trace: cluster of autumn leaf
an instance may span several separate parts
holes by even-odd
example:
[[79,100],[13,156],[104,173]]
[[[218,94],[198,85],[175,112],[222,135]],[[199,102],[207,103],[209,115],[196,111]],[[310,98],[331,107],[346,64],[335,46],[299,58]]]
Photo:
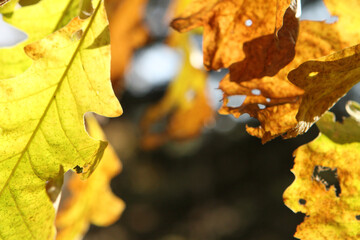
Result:
[[[237,117],[245,113],[259,120],[260,127],[246,127],[249,134],[261,138],[264,143],[280,135],[287,139],[305,133],[316,121],[321,133],[319,137],[312,142],[299,148],[295,153],[296,157],[293,172],[297,178],[284,194],[284,203],[296,212],[300,211],[306,214],[305,222],[298,226],[295,237],[303,240],[318,239],[360,239],[360,203],[359,134],[359,105],[353,102],[347,104],[347,109],[351,117],[344,120],[343,124],[335,122],[334,115],[326,112],[360,80],[359,62],[360,58],[360,32],[357,28],[360,19],[354,10],[359,8],[359,1],[351,0],[344,3],[333,0],[323,0],[332,15],[339,17],[335,23],[329,24],[325,22],[299,21],[299,1],[283,0],[261,1],[193,0],[185,10],[172,21],[171,26],[182,33],[201,26],[203,30],[204,65],[207,70],[216,70],[229,67],[229,73],[220,81],[220,88],[223,92],[223,104],[218,113],[231,114]],[[239,106],[228,106],[229,97],[242,94],[246,98]],[[336,184],[330,182],[319,174],[324,171],[333,173]]]
[[[176,18],[172,21],[171,26],[180,32],[184,32],[202,26],[204,33],[203,41],[204,63],[207,70],[217,70],[223,68],[229,68],[229,72],[220,83],[220,88],[224,93],[223,104],[219,112],[223,114],[231,114],[237,117],[246,113],[260,121],[260,126],[256,128],[247,127],[247,131],[252,135],[262,138],[263,143],[281,135],[286,138],[294,137],[305,132],[341,97],[359,80],[349,71],[355,67],[354,60],[349,58],[356,58],[356,47],[341,51],[341,49],[355,45],[359,39],[358,34],[354,29],[355,23],[349,24],[357,16],[348,9],[357,8],[358,1],[349,1],[345,9],[336,1],[326,0],[325,4],[333,15],[339,16],[339,20],[332,24],[310,21],[299,21],[297,1],[287,0],[260,1],[229,1],[221,0],[207,1],[195,0]],[[246,97],[243,103],[238,106],[228,106],[229,96],[242,95]],[[304,63],[306,61],[322,57],[334,53],[328,57]],[[348,72],[345,76],[338,77],[339,72]],[[328,63],[334,61],[334,66]]]
[[[110,85],[110,34],[112,46],[111,79],[116,93],[123,87],[121,80],[134,50],[147,42],[148,34],[142,22],[147,0],[105,0],[111,28],[109,32],[104,2],[100,0],[43,0],[39,2],[11,0],[1,2],[0,10],[6,22],[27,33],[27,40],[13,47],[0,49],[0,97],[0,171],[0,239],[52,239],[55,234],[54,225],[55,213],[51,199],[56,200],[63,178],[63,173],[71,169],[76,170],[68,184],[72,196],[57,216],[58,239],[78,239],[85,233],[90,223],[107,226],[118,218],[125,204],[112,194],[108,184],[110,180],[122,167],[112,149],[103,141],[104,137],[94,117],[86,117],[88,131],[92,138],[84,130],[84,113],[91,111],[109,117],[119,116],[123,111]],[[203,26],[203,39],[204,65],[207,70],[229,69],[229,73],[221,80],[219,88],[223,91],[223,105],[218,112],[238,116],[246,113],[260,121],[260,127],[246,127],[249,133],[262,139],[264,143],[280,135],[287,139],[306,132],[316,121],[321,133],[317,139],[297,150],[294,168],[296,179],[284,194],[285,204],[295,211],[306,212],[305,222],[299,226],[295,236],[301,239],[360,239],[360,175],[359,160],[360,106],[351,102],[346,107],[351,116],[341,124],[334,121],[334,115],[325,112],[355,84],[360,80],[360,53],[358,24],[359,20],[354,9],[360,8],[357,0],[348,0],[345,5],[335,0],[323,0],[331,14],[339,17],[336,23],[299,21],[299,6],[296,0],[179,0],[172,3],[171,12],[175,17],[171,24],[174,29],[184,32]],[[150,149],[159,146],[170,139],[181,140],[198,135],[204,126],[213,120],[214,113],[209,103],[206,83],[207,73],[193,66],[190,55],[192,51],[191,34],[199,34],[194,32],[180,34],[172,31],[167,41],[170,46],[183,49],[183,65],[179,74],[169,86],[164,98],[145,113],[141,126],[143,133],[143,146]],[[335,173],[341,191],[318,176],[314,172],[327,170]],[[229,106],[229,97],[240,94],[247,98],[238,106]],[[163,131],[153,132],[153,125],[164,118],[169,122]],[[16,8],[18,2],[26,7]],[[87,179],[92,174],[91,178],[84,182],[79,179]]]

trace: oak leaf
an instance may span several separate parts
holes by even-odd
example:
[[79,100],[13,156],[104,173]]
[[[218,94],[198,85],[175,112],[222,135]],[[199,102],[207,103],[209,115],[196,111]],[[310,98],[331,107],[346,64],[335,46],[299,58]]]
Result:
[[[182,69],[176,78],[171,82],[165,95],[160,102],[148,108],[142,120],[141,125],[143,132],[142,144],[144,148],[149,149],[157,147],[161,145],[168,140],[183,140],[195,137],[201,132],[203,126],[212,121],[213,115],[213,111],[208,102],[206,79],[207,75],[204,71],[197,69],[191,65],[190,58],[190,54],[191,48],[187,34],[182,35],[174,33],[171,40],[171,45],[181,47],[184,52]],[[163,119],[166,119],[166,129],[154,132],[154,125]]]
[[[315,61],[309,61],[304,63],[300,66],[289,73],[288,78],[294,84],[305,90],[302,102],[296,115],[297,123],[289,133],[288,135],[293,136],[306,132],[311,126],[315,122],[320,118],[322,114],[332,106],[344,95],[349,91],[351,87],[357,83],[356,66],[355,62],[358,57],[359,47],[357,45],[347,49],[342,50],[325,57],[323,57]],[[342,48],[348,47],[359,43],[360,36],[360,32],[356,26],[360,23],[360,19],[353,10],[359,8],[358,2],[355,0],[348,1],[345,5],[333,0],[325,0],[324,2],[332,14],[338,16],[338,21],[333,25],[334,31],[338,33],[337,37],[340,41]],[[326,65],[326,68],[320,70],[315,68],[321,67]],[[344,76],[340,76],[344,73],[341,71],[350,71]],[[336,66],[335,69],[330,70],[330,66]],[[307,75],[300,72],[301,71],[306,71]],[[321,96],[315,92],[322,92]],[[342,63],[344,66],[337,66]],[[310,109],[315,106],[315,109]]]
[[359,1],[355,0],[349,0],[345,2],[338,1],[334,0],[323,0],[325,5],[328,9],[332,16],[337,17],[334,31],[338,32],[338,37],[347,47],[355,45],[359,43],[360,36],[360,32],[358,27],[360,23],[360,19],[357,13],[359,9]]
[[54,234],[54,209],[45,189],[46,182],[57,177],[58,173],[62,170],[66,171],[75,167],[83,170],[83,178],[88,177],[95,168],[102,156],[107,143],[90,138],[84,129],[83,116],[85,112],[92,111],[111,117],[119,116],[123,111],[113,92],[110,82],[110,59],[109,36],[107,28],[107,19],[102,1],[93,1],[95,8],[93,14],[87,19],[74,18],[68,25],[43,39],[26,46],[24,51],[32,59],[33,63],[24,73],[13,78],[0,80],[0,152],[0,207],[0,238],[5,239],[52,239]]
[[[63,240],[81,239],[84,235],[89,227],[90,223],[100,226],[108,226],[117,220],[125,207],[124,202],[112,193],[110,187],[110,182],[112,178],[120,172],[122,167],[120,161],[117,157],[113,148],[109,145],[106,149],[100,163],[92,175],[87,180],[82,180],[79,174],[73,174],[69,180],[67,185],[72,195],[65,200],[64,207],[60,209],[56,217],[56,226],[58,231],[56,238],[58,240],[65,239]],[[106,140],[101,128],[93,115],[87,115],[86,120],[87,130],[92,137],[96,139]]]
[[193,0],[186,10],[171,22],[171,26],[175,29],[181,32],[188,31],[197,27],[204,26],[204,32],[203,44],[204,54],[204,64],[207,69],[218,69],[230,66],[233,63],[241,61],[245,58],[244,48],[243,44],[254,39],[267,35],[277,33],[282,25],[284,13],[292,1],[291,8],[295,11],[296,5],[296,1],[286,0],[263,0],[259,1],[243,0],[231,1],[233,0]]
[[[305,128],[299,129],[297,116],[304,92],[303,87],[307,84],[313,84],[308,86],[309,90],[315,83],[303,81],[301,85],[293,81],[294,85],[286,79],[288,72],[297,67],[306,60],[319,58],[340,50],[355,43],[360,38],[348,39],[349,34],[356,35],[356,30],[354,33],[352,25],[346,25],[350,20],[356,23],[355,12],[348,15],[349,11],[344,11],[332,0],[326,0],[325,2],[331,12],[336,12],[339,16],[339,21],[332,24],[327,24],[323,22],[301,21],[299,35],[296,47],[296,54],[294,60],[273,77],[267,77],[251,79],[243,77],[250,74],[244,73],[244,69],[248,72],[248,68],[243,68],[237,69],[241,62],[234,64],[230,67],[230,74],[224,78],[220,84],[220,88],[224,91],[224,103],[219,112],[225,114],[231,113],[236,116],[247,113],[256,118],[260,121],[260,127],[256,128],[247,128],[247,131],[252,135],[262,138],[263,143],[267,142],[275,137],[285,133],[284,137],[288,138],[293,137],[307,130],[311,123],[308,123]],[[228,97],[234,95],[246,95],[245,101],[239,107],[228,106]],[[354,1],[348,2],[352,8],[358,7]],[[259,104],[260,104],[266,109],[260,109]],[[253,91],[259,92],[255,95]],[[328,108],[320,112],[325,112]],[[328,105],[334,104],[334,101]],[[286,26],[285,20],[283,25]],[[341,33],[344,32],[344,37]],[[274,54],[281,53],[280,51]]]
[[296,134],[300,134],[308,130],[314,122],[315,122],[331,107],[357,83],[360,81],[360,44],[319,59],[305,62],[289,73],[288,77],[291,82],[305,90],[298,112],[296,116],[298,122],[296,126],[293,130]]
[[1,14],[8,13],[13,11],[15,7],[18,3],[19,0],[2,0],[4,1],[0,1],[0,12]]
[[[13,77],[25,71],[32,63],[24,51],[24,47],[30,43],[39,40],[66,25],[70,20],[78,15],[80,10],[80,0],[43,0],[36,4],[23,7],[14,11],[3,14],[3,20],[15,27],[23,31],[27,34],[27,39],[13,47],[9,48],[0,48],[0,65],[2,66],[0,69],[0,78],[6,78]],[[11,1],[10,4],[15,1]]]
[[[335,24],[328,24],[321,22],[301,21],[299,35],[295,49],[296,52],[295,57],[287,66],[282,69],[273,77],[266,76],[261,78],[256,78],[244,81],[237,80],[243,78],[240,72],[230,67],[230,71],[220,83],[220,88],[224,93],[224,101],[219,113],[224,114],[231,114],[238,118],[242,114],[247,113],[256,118],[260,121],[260,126],[256,128],[247,127],[247,131],[252,135],[262,138],[262,142],[264,143],[280,135],[289,131],[295,127],[297,123],[296,116],[304,91],[287,80],[287,73],[308,59],[317,58],[330,53],[341,49],[344,45],[337,37],[337,33],[334,29]],[[228,106],[228,97],[234,95],[246,95],[245,101],[239,106]],[[264,109],[260,109],[261,105],[263,105]],[[291,137],[291,134],[286,137]]]
[[[299,225],[296,232],[295,237],[304,240],[311,240],[316,239],[321,240],[360,239],[360,233],[359,223],[360,217],[360,185],[358,180],[360,175],[360,123],[352,117],[345,119],[343,123],[335,122],[335,116],[331,113],[326,113],[317,123],[321,133],[315,140],[299,148],[295,152],[295,164],[292,171],[295,176],[295,180],[283,194],[285,204],[295,212],[302,212],[306,214],[304,222]],[[351,130],[352,134],[348,135]]]

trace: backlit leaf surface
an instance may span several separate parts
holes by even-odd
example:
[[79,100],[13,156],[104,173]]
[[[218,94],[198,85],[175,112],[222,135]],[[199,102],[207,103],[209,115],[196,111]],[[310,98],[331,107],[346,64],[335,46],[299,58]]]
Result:
[[7,78],[15,76],[26,70],[32,63],[32,62],[26,55],[24,51],[24,46],[34,41],[37,41],[64,26],[73,18],[79,14],[80,8],[80,0],[43,0],[36,4],[24,7],[23,7],[12,12],[7,13],[3,15],[3,20],[26,33],[28,38],[23,42],[13,47],[0,49],[0,78]]
[[[64,204],[64,208],[61,208],[56,217],[57,236],[56,237],[57,240],[68,240],[81,239],[89,228],[90,223],[100,226],[108,226],[118,219],[125,206],[124,202],[112,193],[110,187],[110,182],[112,178],[120,172],[122,167],[120,162],[110,144],[106,149],[100,163],[92,175],[87,180],[82,180],[79,174],[73,174],[70,179],[67,185],[72,195],[68,198]],[[101,128],[93,115],[86,116],[87,130],[92,137],[96,139],[106,140]]]
[[[291,3],[291,0],[263,0],[259,1],[243,0],[193,0],[183,13],[178,16],[172,21],[171,26],[175,29],[181,32],[188,31],[197,27],[204,26],[204,32],[203,44],[204,54],[204,64],[207,69],[217,69],[227,67],[235,62],[242,61],[245,57],[244,48],[243,44],[254,39],[259,38],[265,35],[273,34],[279,30],[282,25],[284,13]],[[296,5],[294,0],[292,5]]]
[[298,123],[294,130],[297,134],[301,134],[309,129],[313,123],[317,121],[323,114],[326,111],[336,103],[340,97],[344,96],[351,88],[353,86],[360,81],[360,45],[356,45],[317,60],[309,61],[302,64],[296,69],[290,72],[288,77],[291,82],[305,90],[296,118],[297,118]]
[[[260,126],[255,128],[249,126],[247,130],[250,134],[262,138],[263,143],[268,141],[279,135],[287,133],[284,137],[294,137],[300,133],[305,132],[314,121],[310,121],[306,126],[302,123],[300,128],[297,121],[304,121],[296,116],[303,98],[303,94],[307,95],[303,89],[307,86],[308,91],[312,91],[313,93],[311,101],[324,96],[320,93],[329,91],[330,95],[332,90],[324,90],[329,86],[325,83],[312,81],[316,78],[299,79],[299,83],[292,80],[293,84],[287,80],[287,74],[306,60],[322,57],[342,49],[356,43],[357,38],[347,39],[348,33],[343,36],[339,32],[350,33],[353,28],[352,25],[347,25],[342,22],[348,22],[352,19],[357,19],[356,12],[350,13],[347,11],[339,11],[333,0],[328,0],[325,2],[329,7],[329,11],[338,13],[339,21],[332,24],[328,24],[321,22],[301,21],[299,35],[295,50],[296,52],[294,60],[281,70],[273,77],[264,77],[260,78],[253,74],[249,77],[249,73],[253,72],[252,68],[243,62],[233,64],[230,68],[230,73],[221,81],[220,86],[224,93],[224,102],[222,108],[218,111],[223,114],[227,114],[231,113],[235,116],[239,116],[244,113],[248,113],[260,121]],[[312,105],[313,109],[310,111],[318,111],[320,115],[336,102],[339,97],[345,94],[345,89],[349,89],[349,84],[344,84],[338,91],[343,93],[333,95],[334,99],[326,103],[328,106],[320,110],[322,107],[318,108],[317,104]],[[228,105],[228,97],[235,95],[246,95],[245,101],[237,106],[232,106]],[[275,59],[282,56],[282,52],[279,48],[278,51],[274,51],[275,56],[270,57],[269,59]],[[354,2],[350,0],[349,5],[355,9],[359,6]],[[334,79],[328,81],[328,85],[332,81],[337,81]],[[282,29],[279,30],[279,39],[281,34]],[[286,27],[286,22],[284,17],[284,27]],[[354,32],[351,36],[355,36]],[[256,78],[251,79],[252,76]]]
[[[231,114],[237,117],[246,112],[260,121],[260,126],[255,128],[251,127],[246,130],[252,135],[262,138],[262,142],[264,143],[294,128],[297,123],[296,116],[304,91],[287,80],[287,76],[288,72],[301,64],[304,60],[320,57],[340,49],[343,45],[336,37],[333,26],[322,22],[301,21],[299,35],[295,49],[296,52],[295,57],[287,66],[282,69],[273,77],[268,77],[256,78],[245,81],[240,81],[237,79],[242,79],[241,73],[235,69],[230,68],[230,72],[220,83],[220,87],[224,93],[224,102],[219,112],[222,114]],[[246,97],[244,102],[238,106],[228,106],[228,97],[234,95],[245,95]]]
[[51,239],[54,234],[54,210],[52,204],[45,191],[45,182],[56,177],[62,168],[66,171],[75,167],[82,170],[84,178],[88,177],[97,165],[107,144],[89,137],[84,129],[83,116],[85,112],[92,111],[111,117],[119,116],[122,112],[121,106],[112,91],[109,74],[110,70],[110,59],[109,34],[104,34],[107,30],[107,20],[102,1],[93,1],[94,9],[92,16],[85,20],[74,18],[67,26],[39,41],[25,47],[26,54],[33,60],[33,64],[22,74],[10,79],[4,79],[0,81],[0,170],[0,221],[0,239]]
[[[334,114],[330,113],[326,113],[317,123],[321,132],[317,138],[311,142],[298,148],[295,152],[295,164],[292,170],[295,176],[295,180],[283,194],[285,204],[295,212],[302,212],[306,214],[304,222],[298,226],[295,237],[304,240],[327,240],[360,239],[360,183],[359,179],[360,175],[360,123],[353,118],[346,118],[343,123],[335,122]],[[349,135],[349,131],[353,131],[353,135]]]
[[12,12],[14,9],[19,0],[10,0],[12,1],[6,0],[2,0],[4,1],[0,1],[0,13],[2,14],[10,12]]

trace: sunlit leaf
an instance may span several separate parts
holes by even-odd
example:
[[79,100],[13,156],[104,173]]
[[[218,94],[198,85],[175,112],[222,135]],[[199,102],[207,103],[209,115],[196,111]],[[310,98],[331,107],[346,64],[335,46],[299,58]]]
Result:
[[[161,101],[147,110],[142,121],[142,127],[144,134],[142,142],[144,148],[150,149],[161,145],[168,140],[182,140],[194,137],[201,133],[203,126],[212,121],[213,111],[208,102],[206,79],[207,75],[204,71],[197,69],[191,65],[190,58],[190,54],[191,48],[189,42],[188,35],[176,35],[175,39],[172,44],[181,48],[184,52],[182,70],[170,85],[165,95]],[[166,118],[166,125],[165,130],[156,130],[154,125]]]
[[292,8],[288,8],[284,16],[284,24],[279,31],[277,35],[271,34],[265,35],[244,43],[243,49],[245,57],[242,61],[234,63],[229,68],[231,75],[232,81],[241,82],[247,81],[256,78],[260,78],[266,76],[275,76],[278,72],[292,61],[295,55],[295,46],[298,36],[299,24],[299,20],[296,16],[296,12]]
[[[204,31],[203,46],[204,52],[204,64],[207,69],[217,69],[227,67],[236,62],[241,61],[246,57],[244,50],[244,44],[252,40],[268,35],[275,35],[282,25],[284,13],[291,3],[291,0],[263,0],[259,1],[243,0],[232,1],[230,0],[193,0],[190,4],[171,24],[172,27],[181,32],[188,31],[197,27],[204,26]],[[294,0],[291,7],[295,12],[296,4]]]
[[340,97],[344,96],[356,83],[360,81],[360,44],[353,47],[345,49],[320,59],[306,62],[302,64],[296,69],[290,72],[288,77],[291,82],[305,90],[296,118],[297,118],[298,123],[294,130],[297,134],[301,134],[309,129],[311,125],[319,119],[325,111],[326,111],[336,103]]
[[114,117],[122,114],[122,109],[112,90],[110,82],[110,59],[109,34],[102,34],[107,28],[107,21],[105,11],[101,1],[93,1],[95,8],[93,15],[85,20],[74,18],[67,26],[39,41],[25,47],[26,54],[32,59],[33,63],[24,73],[13,78],[0,80],[0,150],[1,154],[0,161],[0,217],[1,221],[0,230],[1,239],[52,239],[54,232],[54,210],[51,202],[47,195],[45,187],[46,182],[57,177],[60,170],[66,171],[73,168],[83,171],[83,178],[88,177],[95,168],[102,156],[107,143],[89,137],[84,129],[83,116],[85,112],[93,111],[105,116]]
[[[300,147],[295,152],[295,164],[292,170],[295,176],[295,180],[285,192],[283,197],[285,204],[295,212],[302,212],[306,214],[304,222],[298,226],[295,237],[304,240],[327,240],[360,239],[360,230],[359,226],[360,218],[360,184],[359,180],[360,172],[360,123],[353,118],[346,118],[343,123],[335,122],[334,114],[327,112],[317,123],[321,132],[319,137],[310,143]],[[349,135],[349,130],[354,133]]]
[[[94,173],[87,179],[83,181],[78,173],[72,175],[67,185],[72,195],[64,202],[64,208],[61,208],[56,217],[57,235],[56,240],[68,240],[81,239],[89,227],[90,223],[100,226],[108,226],[118,219],[125,206],[124,202],[112,193],[110,187],[110,182],[112,178],[120,172],[122,167],[120,162],[110,144],[106,149],[100,163]],[[95,118],[91,115],[86,117],[87,129],[90,135],[96,139],[106,140],[105,136]]]
[[6,0],[2,0],[4,1],[0,1],[0,13],[2,14],[12,12],[17,4],[19,0],[11,0],[13,1]]
[[346,46],[350,46],[358,44],[360,40],[360,31],[358,27],[360,23],[360,19],[357,13],[360,9],[359,0],[348,0],[345,2],[334,0],[323,0],[326,6],[331,14],[336,20],[335,30],[338,34],[337,38],[341,40]]
[[[292,62],[282,69],[273,77],[254,78],[246,81],[240,81],[243,77],[239,71],[235,68],[230,67],[230,73],[221,81],[220,86],[224,93],[224,102],[219,112],[223,114],[232,114],[237,117],[246,112],[260,121],[260,126],[256,128],[247,128],[247,131],[252,135],[262,138],[262,142],[264,143],[294,128],[297,123],[296,116],[304,91],[291,83],[287,79],[287,75],[289,71],[298,66],[305,60],[320,57],[342,48],[343,44],[337,38],[337,34],[334,30],[335,24],[327,24],[322,22],[300,21],[300,32],[295,49],[296,53]],[[235,95],[245,95],[246,97],[244,102],[238,106],[228,106],[228,97]],[[263,105],[264,109],[260,108],[259,104]]]
[[[247,130],[250,134],[262,138],[263,143],[283,134],[287,138],[296,136],[300,133],[306,131],[313,122],[304,122],[300,117],[296,118],[304,92],[301,88],[308,86],[308,92],[313,87],[318,87],[312,91],[319,91],[320,82],[317,86],[312,80],[307,82],[304,80],[299,85],[293,80],[294,85],[286,79],[288,72],[297,67],[303,62],[308,60],[322,57],[350,46],[358,40],[355,36],[360,33],[359,31],[354,31],[354,27],[357,23],[356,12],[347,10],[339,3],[329,0],[324,1],[329,7],[330,12],[338,14],[339,21],[332,24],[327,24],[323,22],[318,22],[304,21],[300,22],[300,30],[298,40],[296,46],[296,52],[294,60],[273,77],[264,77],[260,78],[256,76],[256,71],[253,71],[246,62],[241,62],[234,64],[230,67],[230,73],[224,78],[220,84],[220,88],[224,91],[224,103],[219,112],[225,114],[231,113],[235,116],[239,116],[244,113],[248,113],[260,121],[260,126],[256,128],[248,127]],[[228,106],[228,97],[234,95],[246,95],[245,102],[236,106]],[[276,54],[268,59],[276,59],[286,55],[287,53],[282,54],[280,50],[272,52]],[[355,1],[349,1],[349,7],[355,9],[360,6]],[[312,105],[312,111],[317,111],[323,113],[329,108],[316,110],[318,106]],[[336,102],[330,101],[327,105],[331,106]],[[338,99],[340,97],[335,94],[334,98]],[[267,69],[262,67],[260,63],[259,69]],[[286,27],[286,22],[284,17],[284,27]],[[283,28],[281,28],[278,35],[280,35]],[[349,84],[343,87],[348,89]],[[318,97],[323,95],[317,94]],[[352,24],[346,25],[351,22]]]
[[32,63],[32,62],[26,55],[24,51],[24,46],[34,41],[39,40],[64,26],[73,18],[79,14],[80,7],[79,4],[80,0],[43,0],[34,5],[23,7],[12,12],[4,14],[3,17],[4,21],[25,32],[28,38],[23,42],[11,48],[4,48],[0,49],[0,78],[7,78],[15,76],[25,71]]

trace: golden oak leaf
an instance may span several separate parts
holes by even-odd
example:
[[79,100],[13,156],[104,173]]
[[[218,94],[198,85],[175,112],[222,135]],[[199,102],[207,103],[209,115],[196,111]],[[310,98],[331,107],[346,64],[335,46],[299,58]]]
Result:
[[0,238],[5,239],[31,239],[44,240],[53,239],[55,211],[45,189],[46,182],[58,177],[58,173],[62,170],[66,171],[75,167],[82,169],[84,178],[90,175],[97,165],[99,160],[102,156],[107,143],[89,137],[84,128],[83,116],[85,112],[93,111],[105,116],[114,117],[122,113],[121,107],[111,88],[110,79],[110,52],[106,13],[102,1],[94,0],[95,9],[90,17],[86,19],[74,18],[68,25],[43,39],[26,46],[24,51],[33,61],[32,65],[21,75],[0,81],[0,167],[1,171],[0,176]]
[[244,43],[243,48],[245,56],[244,60],[231,65],[229,69],[231,73],[230,77],[232,81],[241,82],[250,80],[254,78],[260,78],[266,76],[273,76],[292,61],[295,55],[295,45],[298,37],[299,21],[293,9],[289,7],[285,13],[284,18],[284,24],[280,29],[277,35],[271,34],[265,35]]
[[[170,85],[165,95],[161,101],[147,110],[142,120],[142,126],[143,134],[142,144],[144,148],[150,149],[161,145],[168,140],[183,140],[197,136],[200,133],[203,126],[211,121],[213,117],[213,111],[208,102],[206,84],[206,73],[193,67],[190,62],[190,47],[188,35],[180,35],[178,34],[170,40],[172,45],[180,46],[184,51],[184,60],[181,72],[179,74]],[[155,132],[152,129],[157,122],[164,118],[168,120],[165,131]]]
[[[244,78],[239,71],[230,67],[230,72],[220,83],[220,88],[224,93],[224,101],[219,113],[224,114],[233,114],[236,118],[245,113],[248,113],[259,120],[261,125],[257,128],[247,128],[247,131],[252,135],[262,138],[262,142],[264,143],[294,128],[297,123],[296,116],[304,91],[287,80],[287,75],[289,71],[297,67],[305,60],[320,57],[341,49],[344,45],[337,37],[337,33],[334,29],[335,24],[327,24],[322,22],[300,21],[300,32],[295,49],[296,53],[292,62],[282,69],[273,77],[268,77],[256,78],[245,81],[237,81]],[[234,95],[246,95],[245,101],[239,107],[233,107],[227,106],[228,102],[228,97]],[[265,106],[262,110],[258,104]],[[294,135],[289,135],[286,137],[291,137]]]
[[[360,239],[360,233],[359,223],[360,217],[360,186],[359,182],[360,172],[360,123],[353,118],[346,118],[343,123],[334,122],[335,116],[331,113],[326,113],[317,123],[321,131],[320,136],[311,142],[299,148],[295,151],[295,163],[292,171],[296,178],[294,182],[288,187],[283,196],[285,204],[295,212],[302,212],[306,214],[304,222],[299,225],[296,232],[295,237],[304,240],[327,240]],[[354,132],[349,135],[349,130]]]
[[13,11],[15,7],[18,3],[19,0],[6,0],[4,1],[0,1],[0,13],[3,14],[8,13]]
[[[120,161],[117,157],[112,147],[109,145],[104,152],[104,154],[97,168],[94,172],[88,179],[84,180],[77,174],[72,174],[67,186],[72,195],[65,200],[64,206],[58,213],[56,219],[56,226],[58,231],[56,239],[59,240],[63,239],[66,240],[81,239],[84,235],[89,227],[90,223],[100,226],[107,226],[115,222],[120,216],[125,207],[124,202],[112,193],[110,187],[110,182],[113,177],[120,173],[122,167]],[[87,129],[90,135],[96,139],[106,140],[101,128],[98,124],[94,116],[91,115],[86,117]]]
[[[11,48],[0,48],[0,65],[2,66],[0,69],[0,78],[7,78],[15,76],[25,71],[32,63],[24,51],[25,46],[30,43],[41,39],[45,37],[64,26],[73,18],[79,15],[80,7],[80,0],[41,0],[39,3],[21,8],[14,11],[6,12],[3,16],[4,21],[25,32],[28,38],[24,41]],[[3,7],[10,5],[17,1],[11,1]]]
[[360,19],[357,13],[360,9],[359,0],[349,0],[345,2],[334,0],[324,0],[324,3],[329,10],[332,15],[338,17],[336,24],[336,30],[339,34],[338,38],[339,37],[343,43],[344,42],[346,46],[351,46],[359,43],[360,39],[360,32],[358,27],[360,23]]
[[[295,85],[305,90],[298,112],[296,116],[297,124],[289,131],[288,136],[292,137],[307,131],[311,126],[315,122],[332,106],[344,95],[349,91],[351,87],[357,83],[357,69],[356,62],[358,58],[359,45],[340,51],[314,61],[305,62],[289,73],[288,78]],[[356,0],[348,1],[345,5],[333,0],[325,0],[325,3],[331,12],[339,17],[339,21],[333,24],[334,31],[338,33],[338,38],[342,48],[350,46],[359,42],[360,36],[360,32],[356,26],[360,21],[355,10],[360,8],[359,4]],[[319,32],[325,30],[321,29]]]
[[[204,32],[203,44],[204,54],[204,64],[207,69],[217,69],[227,67],[233,63],[241,61],[246,57],[244,51],[244,43],[263,36],[276,33],[282,25],[283,15],[290,4],[292,0],[263,0],[259,1],[243,0],[238,0],[234,1],[230,0],[193,0],[186,10],[171,22],[171,26],[181,32],[188,31],[197,27],[204,26]],[[296,12],[296,2],[292,1],[292,9]]]
[[291,82],[305,90],[298,112],[296,116],[298,123],[293,131],[297,134],[300,134],[308,130],[314,122],[315,122],[331,107],[343,96],[358,82],[360,81],[360,45],[356,45],[319,59],[305,62],[289,73],[288,77]]
[[147,29],[143,23],[147,0],[125,0],[121,1],[115,0],[108,0],[106,3],[106,7],[109,18],[110,25],[111,45],[112,56],[111,69],[111,76],[113,85],[115,90],[118,91],[122,84],[120,80],[126,69],[135,49],[141,47],[147,41],[148,35]]
[[[257,128],[247,128],[247,131],[252,135],[262,138],[263,143],[271,139],[284,133],[288,133],[283,137],[294,137],[298,134],[306,131],[313,121],[303,124],[298,123],[299,118],[296,118],[303,95],[305,92],[297,87],[304,88],[306,84],[304,79],[302,84],[298,84],[294,81],[295,86],[290,83],[286,78],[287,73],[294,68],[296,68],[303,62],[307,60],[321,57],[342,49],[357,41],[358,38],[352,39],[348,39],[340,34],[340,29],[347,33],[353,30],[353,26],[345,26],[344,22],[346,23],[353,19],[356,13],[348,15],[348,11],[340,12],[335,6],[328,4],[334,1],[328,0],[325,2],[330,6],[330,11],[339,14],[339,21],[333,24],[327,24],[320,22],[302,21],[300,24],[300,32],[296,47],[296,55],[293,61],[272,78],[267,77],[251,79],[248,75],[248,68],[244,67],[238,68],[243,63],[241,62],[231,65],[229,75],[224,78],[220,84],[220,88],[224,91],[224,103],[219,112],[225,114],[231,113],[237,117],[244,113],[248,113],[260,121],[261,126]],[[243,104],[238,107],[229,107],[227,97],[234,95],[245,95],[246,98]],[[326,109],[318,110],[323,113],[336,102],[332,101]],[[315,86],[315,82],[309,81],[309,89]],[[356,3],[352,1],[348,2],[352,7],[356,8]],[[265,109],[260,109],[258,104],[264,105]],[[253,91],[260,91],[258,95],[254,95]],[[281,54],[280,50],[274,54]],[[356,34],[352,32],[352,37]],[[313,89],[315,93],[318,90]],[[285,20],[283,25],[286,26]]]

